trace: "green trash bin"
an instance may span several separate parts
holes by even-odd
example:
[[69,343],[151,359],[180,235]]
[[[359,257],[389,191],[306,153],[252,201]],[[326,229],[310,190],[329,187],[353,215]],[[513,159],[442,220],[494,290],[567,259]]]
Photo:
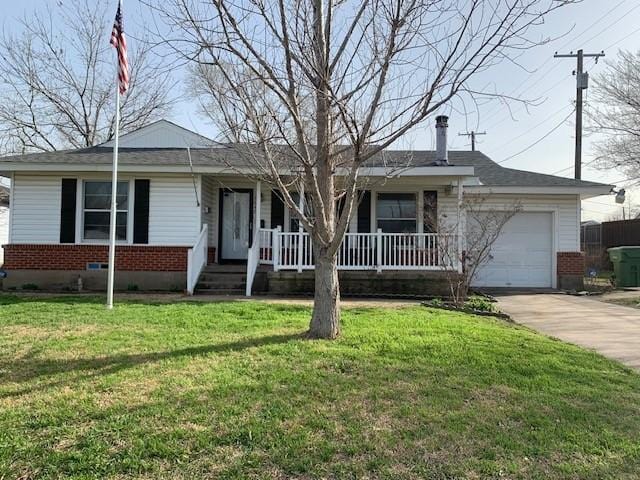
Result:
[[636,287],[640,286],[640,246],[625,246],[621,247],[608,248],[609,257],[614,268],[616,287]]

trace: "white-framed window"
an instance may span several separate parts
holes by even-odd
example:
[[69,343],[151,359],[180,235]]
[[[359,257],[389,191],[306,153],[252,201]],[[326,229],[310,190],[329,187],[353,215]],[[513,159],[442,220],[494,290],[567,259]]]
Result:
[[384,232],[393,233],[417,233],[417,197],[416,193],[378,193],[376,200],[376,219],[377,227]]
[[[110,181],[103,181],[85,180],[83,184],[82,239],[88,241],[100,241],[109,239],[111,199],[111,190],[112,186]],[[122,181],[117,184],[116,205],[116,241],[127,241],[128,235],[129,191],[129,181]]]

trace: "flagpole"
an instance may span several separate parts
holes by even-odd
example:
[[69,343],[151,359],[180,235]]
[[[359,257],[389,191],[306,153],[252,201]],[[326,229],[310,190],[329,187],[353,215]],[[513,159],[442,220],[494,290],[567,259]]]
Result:
[[113,309],[114,285],[115,263],[116,233],[117,195],[118,169],[119,128],[120,118],[120,99],[119,82],[116,80],[116,102],[115,125],[115,131],[113,153],[112,180],[111,208],[110,219],[109,251],[108,266],[107,299],[107,309]]

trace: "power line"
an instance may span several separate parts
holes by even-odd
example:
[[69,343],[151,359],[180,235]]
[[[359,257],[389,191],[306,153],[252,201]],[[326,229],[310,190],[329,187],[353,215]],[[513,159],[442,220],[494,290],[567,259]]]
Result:
[[530,134],[532,131],[548,122],[552,118],[564,110],[568,108],[572,107],[569,103],[558,110],[551,114],[547,116],[544,120],[537,124],[532,127],[530,127],[523,133],[515,137],[511,138],[511,139],[495,148],[494,150],[501,150],[506,146],[523,137]]
[[[610,9],[606,14],[599,18],[588,27],[558,48],[562,49],[571,43],[582,37],[585,33],[589,32],[592,27],[602,22],[602,20],[612,13],[623,4],[627,0],[623,0]],[[603,29],[589,38],[584,42],[588,42],[598,37],[625,18],[632,12],[640,7],[639,3],[627,11],[621,16],[617,18]],[[528,87],[523,87],[536,78],[537,74],[533,74],[524,82],[510,92],[507,96],[512,96],[520,87],[520,91],[514,98],[518,97],[528,89]],[[513,114],[517,113],[523,109],[526,105],[510,113],[497,122],[493,122],[494,126],[503,123],[511,118]],[[554,88],[567,77],[563,77],[542,92],[538,94],[538,98]],[[490,111],[488,115],[485,115],[485,120],[490,119],[503,109],[500,105],[497,108]],[[560,64],[556,64],[548,69],[541,75],[543,78],[547,76],[557,68]],[[640,30],[640,27],[626,36],[610,45],[612,46],[616,45]],[[547,64],[553,58],[549,58],[539,66],[536,72]]]
[[[622,20],[628,17],[629,14],[640,7],[640,2],[626,12],[621,16],[594,35],[590,37],[582,43],[587,43],[601,35],[607,31],[613,26]],[[604,16],[599,20],[601,21]]]
[[[557,48],[559,50],[561,50],[577,40],[592,29],[595,26],[601,23],[604,19],[610,15],[623,4],[628,0],[622,0],[613,7],[609,9],[607,13],[597,19],[587,27]],[[506,96],[510,97],[519,90],[521,91],[516,97],[528,89],[529,88],[524,86],[527,85],[534,79],[535,79],[540,69],[547,65],[553,58],[549,56],[541,65],[535,69],[533,74],[529,76],[529,78],[508,93]],[[628,15],[632,11],[640,6],[640,5],[637,5],[629,11],[609,25],[607,28],[609,28],[617,23]],[[488,112],[485,116],[485,118],[489,118],[493,116],[501,110],[500,105],[498,107]],[[540,76],[545,77],[559,66],[558,64],[554,64],[551,68],[547,70]],[[587,40],[588,41],[603,33],[601,32]],[[547,90],[539,95],[541,95],[547,92]]]
[[[512,112],[510,110],[508,114],[497,121],[492,123],[493,127],[500,125],[509,120],[518,121],[514,119],[514,115],[525,109],[526,107],[530,106],[530,102],[522,101],[523,104]],[[539,97],[545,94],[554,89],[562,82],[573,75],[567,74],[556,81],[550,86],[546,89],[538,94],[538,98]],[[536,107],[540,105],[540,104],[532,106]]]
[[632,36],[636,33],[640,32],[640,28],[637,28],[625,36],[613,43],[606,47],[605,50],[607,50],[615,46]]
[[570,117],[574,112],[573,108],[572,111],[559,123],[555,126],[543,136],[528,146],[524,149],[496,163],[501,164],[527,151],[531,148],[538,144],[545,139],[563,125]]
[[617,205],[615,204],[609,204],[601,202],[596,201],[592,199],[584,199],[581,201],[586,202],[593,202],[591,203],[609,207]]
[[[549,175],[557,175],[557,174],[571,169],[575,167],[571,166],[570,166],[554,172]],[[591,165],[597,161],[598,160],[597,158],[583,165],[583,167],[586,167]]]
[[622,180],[611,182],[611,184],[615,184],[617,186],[618,183],[633,182],[630,184],[626,185],[622,185],[622,187],[627,188],[640,184],[640,177],[635,177],[637,178],[625,179],[627,180]]

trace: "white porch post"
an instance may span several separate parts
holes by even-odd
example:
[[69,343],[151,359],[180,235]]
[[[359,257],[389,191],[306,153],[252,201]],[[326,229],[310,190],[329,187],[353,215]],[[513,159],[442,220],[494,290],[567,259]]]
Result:
[[463,264],[462,257],[464,249],[464,242],[466,235],[466,225],[463,216],[463,182],[462,177],[459,177],[457,187],[457,239],[457,267],[458,273],[463,273]]
[[257,180],[255,191],[255,207],[254,230],[254,242],[257,242],[256,248],[260,249],[259,243],[261,238],[260,235],[261,206],[261,182]]
[[[303,233],[303,227],[301,222],[299,218],[298,225],[298,248],[297,255],[298,273],[302,273],[303,253],[303,247],[304,249],[303,240],[304,240]],[[302,184],[300,189],[298,207],[301,212],[303,212],[304,204],[304,185]]]
[[272,242],[272,252],[273,266],[275,272],[279,271],[280,253],[280,245],[282,228],[279,224],[273,233]]
[[260,219],[261,197],[261,182],[257,180],[255,191],[255,200],[253,234],[250,240],[251,242],[251,246],[248,250],[247,265],[247,271],[245,295],[250,298],[252,291],[252,287],[256,271],[258,267],[260,259]]
[[382,255],[383,251],[382,244],[382,229],[378,228],[376,232],[376,255],[377,273],[381,273],[382,269]]

